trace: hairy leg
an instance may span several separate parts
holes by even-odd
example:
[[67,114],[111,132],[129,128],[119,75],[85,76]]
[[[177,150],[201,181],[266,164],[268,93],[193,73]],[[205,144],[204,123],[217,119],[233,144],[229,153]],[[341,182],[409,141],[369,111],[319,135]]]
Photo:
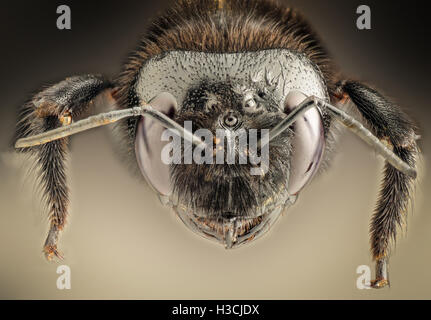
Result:
[[[375,135],[387,144],[399,158],[414,168],[416,167],[416,158],[418,154],[416,128],[407,115],[396,105],[375,90],[361,83],[352,81],[344,81],[339,83],[338,90],[338,98],[344,100],[350,99],[356,107]],[[384,171],[384,175],[378,200],[370,225],[372,255],[376,263],[376,278],[372,283],[372,287],[379,288],[389,285],[388,270],[388,261],[391,243],[396,240],[398,230],[406,224],[406,215],[412,196],[415,179],[399,171],[386,162]]]
[[[62,126],[66,126],[88,109],[96,97],[114,86],[111,83],[99,76],[87,75],[69,78],[44,90],[36,95],[22,108],[16,130],[15,140],[39,134]],[[39,170],[39,175],[45,201],[49,212],[50,228],[44,246],[44,253],[48,260],[62,257],[57,248],[59,234],[65,225],[69,203],[69,191],[67,186],[65,162],[67,154],[68,137],[35,147],[21,149],[21,152],[30,152],[36,157]]]

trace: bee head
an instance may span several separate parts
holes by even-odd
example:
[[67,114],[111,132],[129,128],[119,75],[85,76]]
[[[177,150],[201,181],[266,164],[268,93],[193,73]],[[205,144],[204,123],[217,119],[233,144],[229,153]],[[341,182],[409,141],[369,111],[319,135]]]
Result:
[[[141,171],[153,187],[174,210],[188,227],[200,234],[223,243],[230,248],[257,238],[273,224],[284,209],[294,202],[298,193],[311,179],[319,167],[324,147],[324,131],[321,113],[315,108],[307,111],[299,121],[272,139],[269,134],[306,96],[295,93],[292,75],[286,77],[280,73],[275,78],[266,67],[249,71],[247,77],[209,76],[205,73],[187,85],[174,84],[170,85],[164,84],[164,88],[173,88],[172,95],[159,95],[151,101],[150,105],[170,115],[174,121],[206,143],[204,148],[187,142],[178,135],[155,124],[150,119],[142,118],[138,125],[135,150]],[[177,78],[184,82],[190,75],[177,74]]]

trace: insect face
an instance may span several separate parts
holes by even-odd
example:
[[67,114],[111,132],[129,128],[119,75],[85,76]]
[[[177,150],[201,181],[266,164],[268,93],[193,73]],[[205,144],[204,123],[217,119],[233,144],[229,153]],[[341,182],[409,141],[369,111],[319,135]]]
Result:
[[[161,66],[176,70],[177,78],[192,78],[178,90],[172,87],[168,77],[159,79],[159,86],[177,94],[178,100],[169,94],[163,94],[151,99],[150,105],[167,114],[197,136],[201,135],[209,147],[201,149],[178,138],[169,140],[162,138],[166,129],[149,119],[142,117],[137,127],[136,146],[137,160],[143,174],[154,188],[173,209],[188,227],[199,234],[222,243],[229,248],[248,242],[265,233],[284,210],[294,202],[297,194],[314,175],[319,166],[325,144],[322,117],[318,109],[309,110],[294,126],[269,141],[268,132],[283,120],[306,97],[296,93],[295,88],[304,90],[320,76],[298,56],[288,52],[278,55],[273,52],[257,53],[264,62],[260,67],[250,63],[256,54],[216,55],[210,53],[207,57],[209,70],[187,74],[174,63],[176,55],[186,55],[190,64],[187,69],[199,70],[192,63],[195,53],[173,53],[151,64],[145,72],[146,79],[154,67],[160,71]],[[269,64],[270,58],[285,59],[287,54],[292,64]],[[303,70],[311,73],[308,81],[291,76]],[[241,73],[235,73],[234,66],[241,67]],[[164,161],[163,156],[169,155],[171,162]],[[318,87],[314,90],[324,92],[323,87]],[[222,69],[218,74],[213,71]],[[268,141],[263,143],[265,135]]]

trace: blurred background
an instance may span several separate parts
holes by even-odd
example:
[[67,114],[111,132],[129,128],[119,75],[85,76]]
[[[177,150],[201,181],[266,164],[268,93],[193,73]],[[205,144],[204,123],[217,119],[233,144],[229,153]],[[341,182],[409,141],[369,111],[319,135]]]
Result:
[[[368,264],[374,272],[369,249],[368,227],[380,183],[383,161],[358,138],[347,132],[340,137],[338,151],[330,170],[317,178],[302,192],[298,201],[265,237],[249,246],[229,251],[190,232],[168,209],[164,208],[148,187],[130,174],[115,155],[105,130],[99,129],[78,135],[72,140],[69,168],[72,206],[68,224],[59,244],[65,256],[63,263],[71,268],[71,290],[58,290],[56,286],[58,264],[46,262],[41,253],[48,226],[48,221],[24,162],[9,151],[8,146],[13,133],[18,108],[45,85],[58,82],[68,76],[89,73],[99,73],[115,77],[152,18],[169,5],[169,1],[44,1],[35,2],[2,1],[0,5],[0,36],[2,47],[0,54],[0,86],[1,90],[0,131],[0,298],[8,299],[431,299],[431,275],[428,268],[431,258],[431,217],[429,213],[431,184],[426,175],[431,144],[429,97],[430,89],[430,30],[427,13],[420,1],[293,0],[283,1],[300,9],[318,32],[339,67],[346,75],[372,83],[403,106],[422,128],[422,172],[406,235],[401,237],[390,261],[391,288],[380,290],[358,290],[356,268]],[[72,31],[61,31],[56,28],[57,5],[68,4],[72,11]],[[368,4],[372,11],[372,30],[359,31],[356,27],[356,7]]]

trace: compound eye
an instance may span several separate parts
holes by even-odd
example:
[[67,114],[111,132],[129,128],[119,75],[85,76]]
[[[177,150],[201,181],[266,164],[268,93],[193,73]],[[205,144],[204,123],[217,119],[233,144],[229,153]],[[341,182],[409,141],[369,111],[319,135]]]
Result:
[[[170,177],[170,167],[161,160],[162,149],[170,141],[162,141],[162,135],[165,129],[157,122],[148,117],[141,117],[138,123],[135,142],[135,151],[139,168],[149,184],[158,192],[163,195],[169,196],[172,191]],[[161,93],[149,102],[153,108],[165,114],[171,118],[173,118],[177,109],[177,103],[174,97],[168,93]]]
[[[324,130],[322,118],[320,111],[317,107],[308,110],[294,123],[292,129],[294,133],[292,140],[292,150],[290,174],[288,186],[288,191],[291,195],[295,195],[301,191],[314,176],[318,170],[320,166],[325,146]],[[288,114],[294,110],[297,106],[308,97],[299,91],[291,91],[285,99],[284,107],[284,111]]]

